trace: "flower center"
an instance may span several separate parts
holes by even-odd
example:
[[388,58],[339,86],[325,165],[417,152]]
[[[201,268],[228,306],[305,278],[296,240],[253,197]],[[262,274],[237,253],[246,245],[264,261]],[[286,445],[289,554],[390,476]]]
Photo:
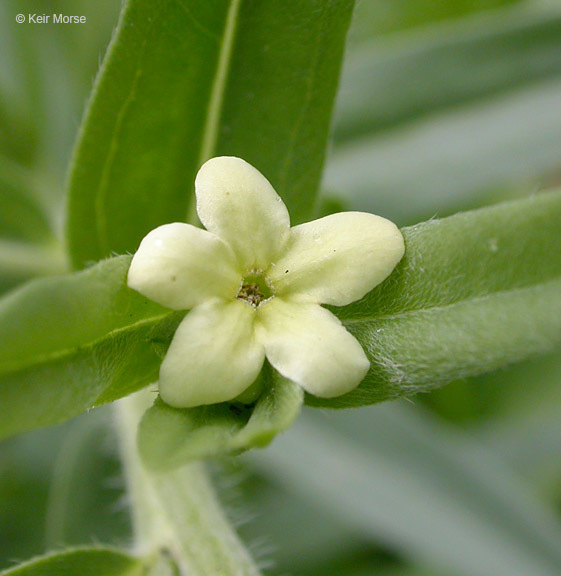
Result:
[[274,297],[274,291],[271,284],[261,270],[249,270],[245,275],[240,289],[236,298],[246,302],[256,309],[262,304]]

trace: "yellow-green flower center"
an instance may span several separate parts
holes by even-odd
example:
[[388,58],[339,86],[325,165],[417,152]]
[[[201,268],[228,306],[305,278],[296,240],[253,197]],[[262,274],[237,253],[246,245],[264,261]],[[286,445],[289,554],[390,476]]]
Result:
[[246,302],[256,309],[262,304],[274,297],[274,290],[270,282],[261,270],[249,270],[244,276],[241,287],[236,298]]

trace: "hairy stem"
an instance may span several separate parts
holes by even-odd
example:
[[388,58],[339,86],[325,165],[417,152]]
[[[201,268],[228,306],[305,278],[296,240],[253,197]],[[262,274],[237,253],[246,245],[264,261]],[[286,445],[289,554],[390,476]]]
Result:
[[136,445],[136,431],[139,419],[150,403],[152,396],[144,390],[117,403],[117,426],[120,438],[122,456],[132,510],[136,544],[144,555],[159,551],[171,557],[177,565],[182,576],[258,576],[260,572],[228,522],[212,488],[202,463],[191,464],[172,472],[154,473],[145,469],[140,461]]

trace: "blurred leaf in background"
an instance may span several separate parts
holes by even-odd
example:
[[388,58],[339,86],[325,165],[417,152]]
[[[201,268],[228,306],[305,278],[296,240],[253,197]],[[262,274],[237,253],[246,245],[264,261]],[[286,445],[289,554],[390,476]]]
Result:
[[[558,103],[561,96],[561,6],[555,2],[504,2],[504,6],[438,22],[428,21],[416,27],[385,34],[364,35],[349,49],[344,69],[335,126],[336,143],[325,180],[330,190],[339,191],[354,209],[376,211],[405,225],[435,216],[442,217],[462,209],[471,208],[533,191],[538,186],[554,182],[559,173],[560,141],[558,137],[561,119]],[[369,5],[378,2],[364,2],[358,7],[356,16]],[[431,11],[419,11],[427,17]],[[418,3],[406,2],[411,8]],[[433,2],[438,5],[455,3]]]
[[[103,0],[95,4],[87,1],[5,0],[0,6],[0,292],[35,276],[62,272],[67,268],[62,246],[62,211],[64,199],[64,178],[75,136],[94,77],[118,16],[120,3],[114,0]],[[85,14],[89,25],[83,27],[63,26],[20,25],[14,21],[18,13],[49,13],[56,11]]]
[[115,545],[128,543],[130,536],[130,524],[119,460],[107,410],[98,410],[59,427],[20,436],[3,442],[0,448],[0,568],[11,566],[14,561],[26,559],[32,556],[70,545],[87,545],[97,542],[107,542]]

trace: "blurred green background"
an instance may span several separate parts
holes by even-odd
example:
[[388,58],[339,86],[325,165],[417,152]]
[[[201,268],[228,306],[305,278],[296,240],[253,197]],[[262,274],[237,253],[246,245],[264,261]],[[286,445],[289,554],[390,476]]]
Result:
[[[561,357],[558,353],[479,378],[457,382],[423,397],[336,414],[306,409],[295,426],[267,450],[213,465],[221,496],[252,551],[271,575],[518,575],[559,573],[557,544],[561,541]],[[334,137],[324,181],[325,205],[372,211],[405,225],[527,194],[561,183],[561,2],[496,0],[362,0],[358,4],[350,34],[334,125]],[[61,235],[65,172],[86,99],[117,20],[120,3],[115,0],[2,0],[0,7],[0,290],[5,291],[32,277],[65,270]],[[126,545],[132,539],[109,409],[98,409],[61,426],[15,438],[0,444],[0,569],[44,551],[72,544],[103,542]],[[16,24],[15,14],[54,11],[87,16],[87,25],[68,26]]]

